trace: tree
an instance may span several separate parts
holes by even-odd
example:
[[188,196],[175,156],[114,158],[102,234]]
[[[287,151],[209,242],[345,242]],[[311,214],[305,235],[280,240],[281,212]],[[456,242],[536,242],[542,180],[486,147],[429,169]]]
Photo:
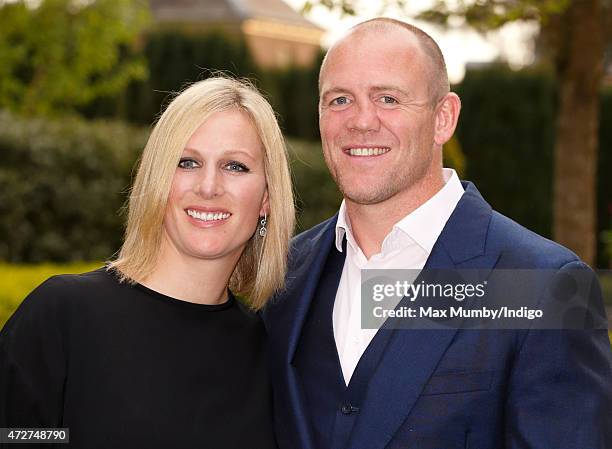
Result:
[[43,0],[39,2],[21,1],[0,3],[0,108],[6,108],[17,113],[29,115],[52,115],[69,111],[88,104],[98,98],[121,92],[132,79],[139,79],[146,76],[146,66],[141,58],[133,56],[132,48],[141,31],[148,21],[148,10],[145,3],[128,0]]
[[[596,185],[600,89],[603,76],[605,49],[610,40],[612,27],[612,3],[608,0],[481,0],[448,2],[438,0],[431,9],[420,14],[416,17],[446,26],[455,18],[459,18],[467,24],[482,32],[497,29],[509,22],[518,21],[534,21],[539,23],[542,37],[553,65],[559,96],[559,104],[556,121],[554,157],[554,193],[553,206],[554,214],[553,235],[556,241],[572,249],[589,264],[594,265],[596,252]],[[317,4],[349,14],[355,14],[358,4],[357,0],[314,0],[305,2],[305,10]],[[404,8],[408,2],[404,0],[386,0],[384,4]]]

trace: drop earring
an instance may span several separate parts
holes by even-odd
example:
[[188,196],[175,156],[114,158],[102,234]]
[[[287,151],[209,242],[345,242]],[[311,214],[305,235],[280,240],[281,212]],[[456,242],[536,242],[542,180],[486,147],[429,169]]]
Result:
[[267,213],[265,213],[263,218],[260,220],[260,224],[259,235],[264,238],[267,232],[266,223],[267,225]]

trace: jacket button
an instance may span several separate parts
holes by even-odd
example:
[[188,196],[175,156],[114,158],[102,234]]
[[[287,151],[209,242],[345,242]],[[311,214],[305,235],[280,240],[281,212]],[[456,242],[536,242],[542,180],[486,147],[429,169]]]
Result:
[[359,411],[359,409],[358,408],[353,406],[350,404],[343,404],[340,409],[343,414],[348,415],[355,412]]

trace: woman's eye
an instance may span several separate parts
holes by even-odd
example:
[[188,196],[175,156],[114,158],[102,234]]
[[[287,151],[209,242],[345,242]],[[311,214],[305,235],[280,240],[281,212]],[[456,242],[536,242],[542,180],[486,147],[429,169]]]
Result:
[[193,169],[198,167],[199,165],[195,160],[188,158],[183,158],[179,160],[178,166],[179,168],[188,169]]
[[234,161],[229,161],[225,166],[226,169],[233,172],[248,172],[250,171],[248,167],[240,162]]

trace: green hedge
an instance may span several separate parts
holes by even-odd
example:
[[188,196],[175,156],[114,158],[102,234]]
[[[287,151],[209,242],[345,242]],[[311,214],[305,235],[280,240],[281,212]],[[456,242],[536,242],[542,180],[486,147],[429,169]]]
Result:
[[[462,99],[462,110],[457,133],[467,160],[466,178],[475,182],[483,195],[493,207],[543,236],[551,237],[552,226],[553,151],[556,108],[556,93],[553,79],[547,73],[530,70],[513,71],[502,64],[485,69],[468,71],[457,91]],[[612,91],[602,92],[602,98],[598,174],[598,267],[608,267],[610,263],[609,254],[604,243],[604,230],[612,230],[612,180],[610,176],[612,172]]]
[[256,82],[268,97],[279,117],[279,121],[283,130],[286,134],[297,138],[309,140],[319,140],[318,113],[318,81],[319,67],[324,55],[321,53],[312,67],[290,67],[281,70],[267,71],[260,71],[256,76]]
[[483,195],[492,206],[541,234],[550,236],[552,211],[552,150],[554,139],[554,86],[550,78],[525,72],[513,72],[503,66],[484,70],[468,71],[457,91],[462,100],[462,110],[457,133],[468,162],[466,177],[475,182]]
[[6,113],[0,113],[0,156],[2,160],[0,167],[0,260],[19,262],[102,260],[112,255],[120,245],[122,220],[118,213],[124,201],[124,193],[129,186],[131,168],[146,139],[146,131],[132,129],[122,124],[101,122],[90,124],[78,119],[66,119],[62,121],[18,120]]
[[154,120],[171,97],[170,93],[179,91],[188,84],[206,78],[213,71],[224,71],[240,76],[251,76],[255,69],[244,40],[239,37],[231,38],[220,31],[192,35],[165,30],[150,33],[146,38],[146,43],[143,52],[149,68],[149,78],[144,82],[132,82],[120,104],[121,117],[135,124],[149,125]]
[[334,215],[337,211],[342,198],[326,167],[319,144],[302,141],[290,140],[288,144],[289,153],[294,184],[297,210],[297,232],[308,229],[326,219]]
[[598,209],[598,266],[604,268],[612,268],[612,87],[608,87],[603,93],[602,97],[600,115],[599,142],[597,191],[598,193],[597,201]]
[[318,139],[318,69],[324,53],[321,53],[311,67],[287,67],[283,69],[261,69],[253,62],[243,37],[219,29],[202,33],[164,29],[150,32],[144,39],[143,55],[147,63],[149,75],[146,80],[132,82],[123,94],[110,98],[100,99],[79,111],[88,119],[113,117],[138,125],[147,125],[153,122],[173,93],[179,91],[188,84],[205,78],[216,72],[223,72],[250,79],[267,95],[277,112],[284,132],[294,137],[312,140]]

